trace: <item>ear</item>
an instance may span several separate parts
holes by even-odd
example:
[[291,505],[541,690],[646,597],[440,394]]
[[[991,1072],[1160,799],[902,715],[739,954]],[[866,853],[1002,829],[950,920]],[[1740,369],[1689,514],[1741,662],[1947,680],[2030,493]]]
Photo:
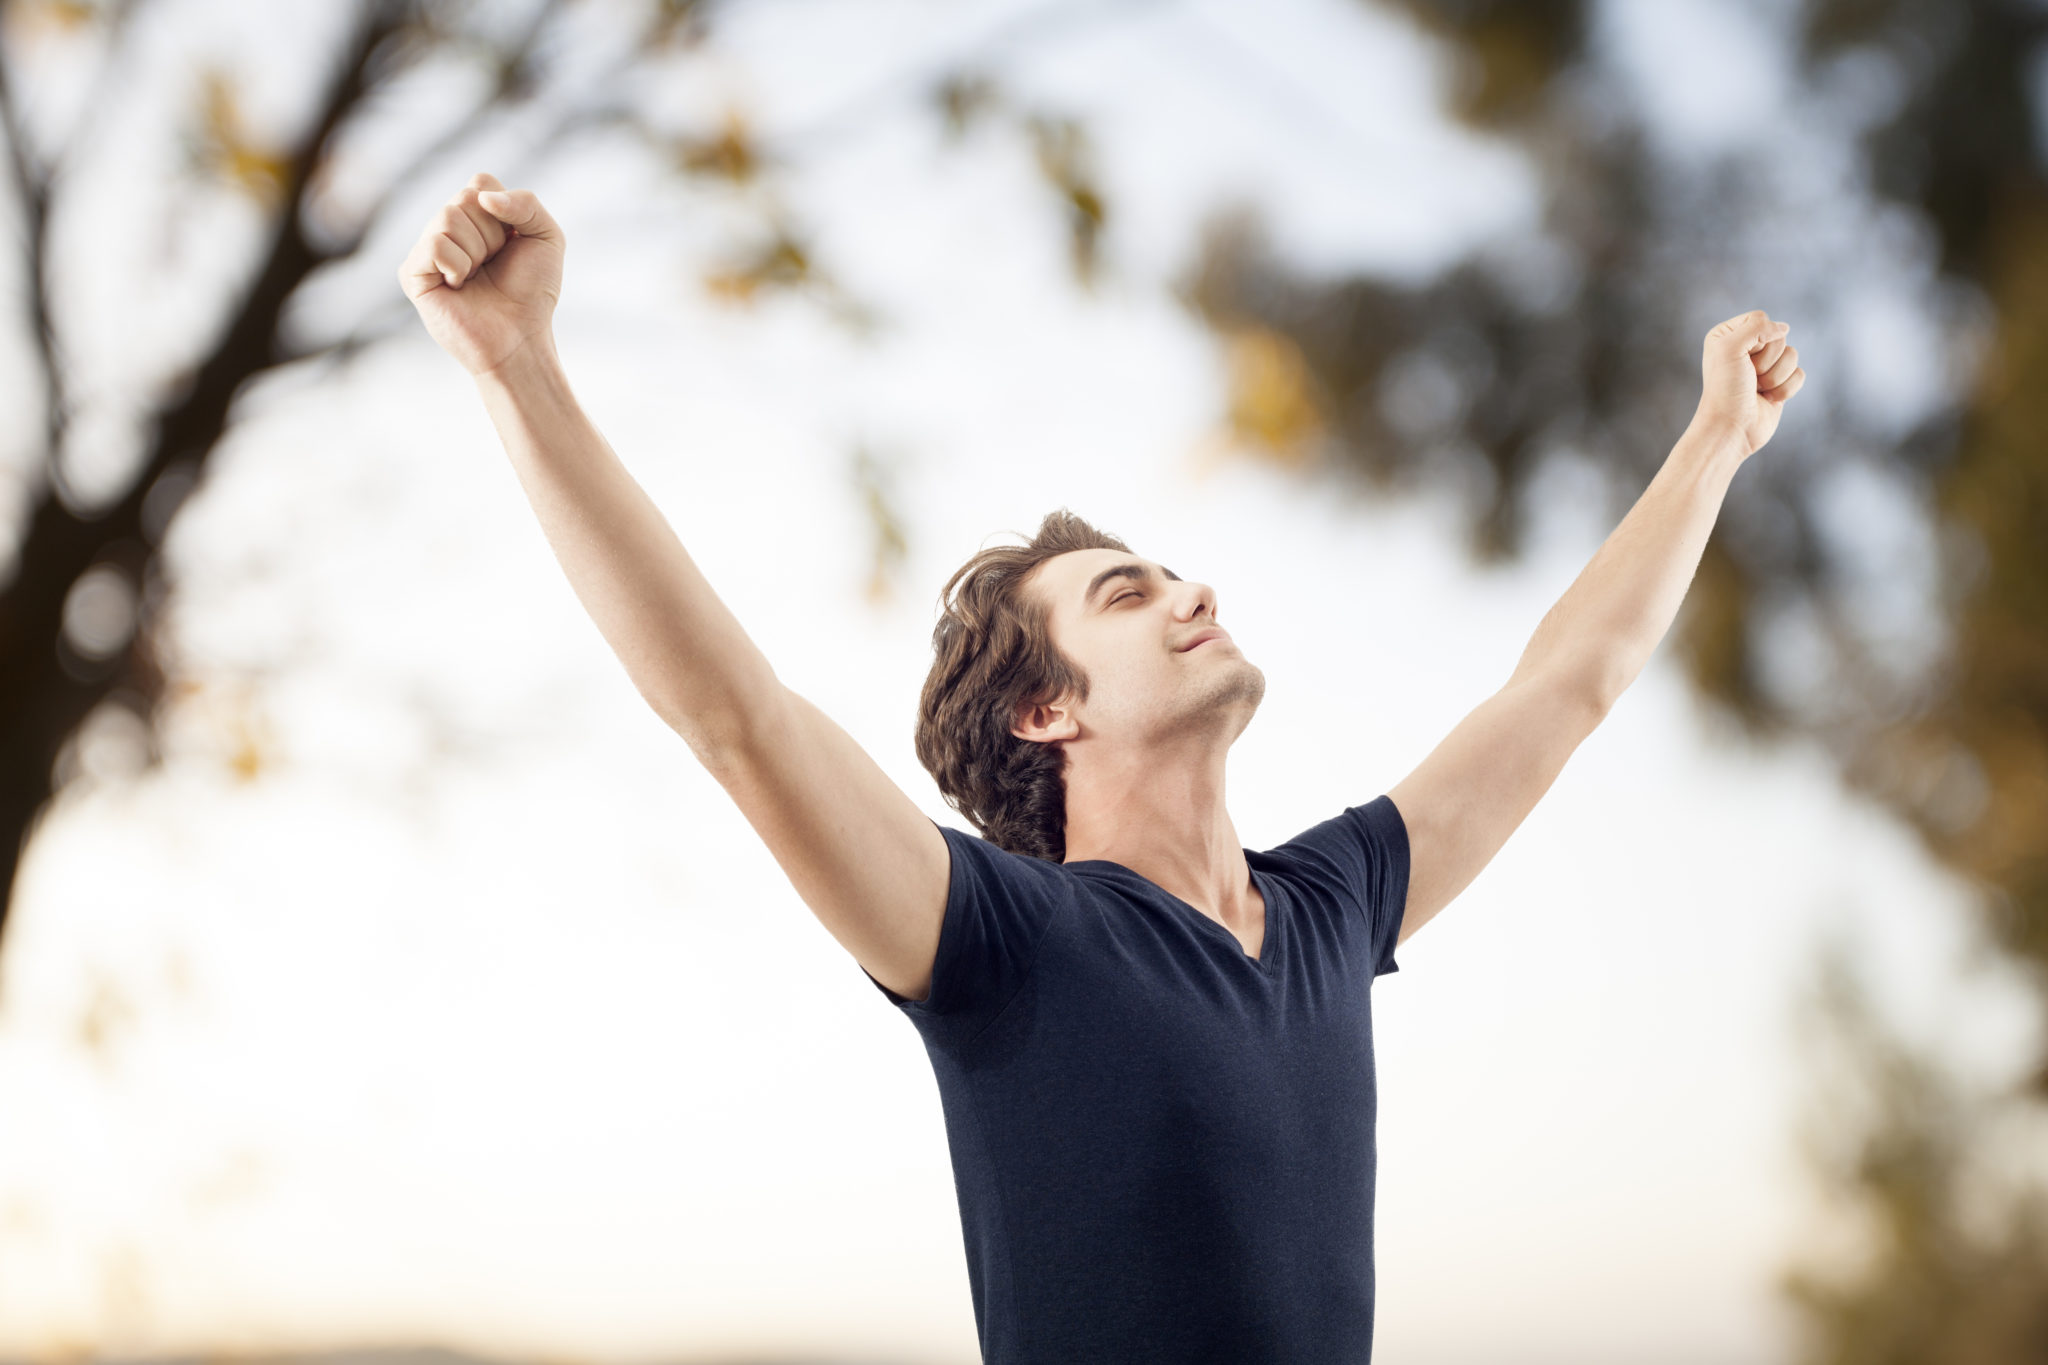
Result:
[[1019,703],[1013,714],[1012,734],[1027,740],[1044,743],[1076,738],[1079,733],[1078,721],[1065,704]]

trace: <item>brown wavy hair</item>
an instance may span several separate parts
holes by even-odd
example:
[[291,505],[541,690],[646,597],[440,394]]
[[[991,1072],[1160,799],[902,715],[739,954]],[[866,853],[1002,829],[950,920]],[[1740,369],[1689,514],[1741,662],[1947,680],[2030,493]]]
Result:
[[940,616],[933,633],[934,662],[921,693],[915,736],[915,752],[949,804],[962,813],[989,841],[1010,852],[1060,863],[1065,857],[1065,754],[1059,744],[1025,740],[1011,733],[1017,707],[1069,698],[1085,702],[1090,684],[1084,672],[1056,649],[1049,635],[1050,607],[1023,590],[1036,567],[1058,554],[1085,549],[1108,549],[1130,553],[1128,545],[1062,507],[1046,515],[1026,545],[983,548],[952,575],[940,593]]

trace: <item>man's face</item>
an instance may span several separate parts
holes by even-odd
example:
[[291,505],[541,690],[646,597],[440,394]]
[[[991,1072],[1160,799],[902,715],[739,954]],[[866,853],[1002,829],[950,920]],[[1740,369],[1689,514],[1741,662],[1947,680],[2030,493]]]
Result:
[[1216,624],[1215,595],[1206,585],[1182,580],[1162,566],[1127,552],[1092,549],[1064,553],[1042,563],[1024,586],[1049,606],[1052,642],[1090,679],[1089,699],[1030,708],[1021,715],[1013,732],[1038,740],[1105,741],[1109,747],[1152,752],[1164,746],[1232,741],[1245,728],[1264,694],[1265,676]]

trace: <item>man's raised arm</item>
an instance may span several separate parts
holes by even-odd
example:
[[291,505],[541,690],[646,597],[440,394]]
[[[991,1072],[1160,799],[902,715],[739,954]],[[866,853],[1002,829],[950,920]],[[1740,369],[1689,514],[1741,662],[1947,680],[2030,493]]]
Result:
[[1805,373],[1785,338],[1788,329],[1759,310],[1726,320],[1708,332],[1703,348],[1703,391],[1695,417],[1641,497],[1536,630],[1506,685],[1467,715],[1419,766],[1388,792],[1408,833],[1410,871],[1398,940],[1403,942],[1469,885],[1546,793],[1570,756],[1602,720],[1645,665],[1672,623],[1696,569],[1735,471],[1774,434],[1783,406],[1803,385]]
[[1784,404],[1804,385],[1805,373],[1786,337],[1790,326],[1756,310],[1722,322],[1708,332],[1702,347],[1702,397],[1691,422],[1640,499],[1539,626],[1510,681],[1548,672],[1590,675],[1602,700],[1611,703],[1635,680],[1670,627],[1694,575],[1736,469],[1774,435]]
[[470,372],[555,554],[579,599],[643,696],[735,800],[819,920],[879,981],[917,999],[927,992],[949,886],[950,852],[937,827],[835,722],[786,687],[697,568],[669,524],[577,404],[555,351],[551,328],[565,248],[562,230],[529,190],[509,191],[480,173],[434,216],[399,270],[400,281],[435,340]]
[[552,548],[579,599],[644,698],[708,765],[723,759],[748,738],[780,685],[767,660],[703,577],[671,527],[577,404],[551,345],[522,350],[493,371],[477,376],[478,390]]
[[578,405],[556,353],[551,327],[565,247],[563,232],[530,191],[506,192],[493,177],[479,174],[433,220],[401,270],[401,281],[434,338],[469,371],[558,561],[583,605],[645,699],[708,765],[721,760],[741,741],[779,685],[770,665],[701,575],[669,524]]

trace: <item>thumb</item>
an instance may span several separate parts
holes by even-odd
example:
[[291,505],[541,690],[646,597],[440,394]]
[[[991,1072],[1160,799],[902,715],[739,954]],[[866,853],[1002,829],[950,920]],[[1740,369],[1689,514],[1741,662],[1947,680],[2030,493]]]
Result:
[[521,235],[561,244],[563,237],[562,230],[531,190],[480,190],[476,198],[481,207]]

